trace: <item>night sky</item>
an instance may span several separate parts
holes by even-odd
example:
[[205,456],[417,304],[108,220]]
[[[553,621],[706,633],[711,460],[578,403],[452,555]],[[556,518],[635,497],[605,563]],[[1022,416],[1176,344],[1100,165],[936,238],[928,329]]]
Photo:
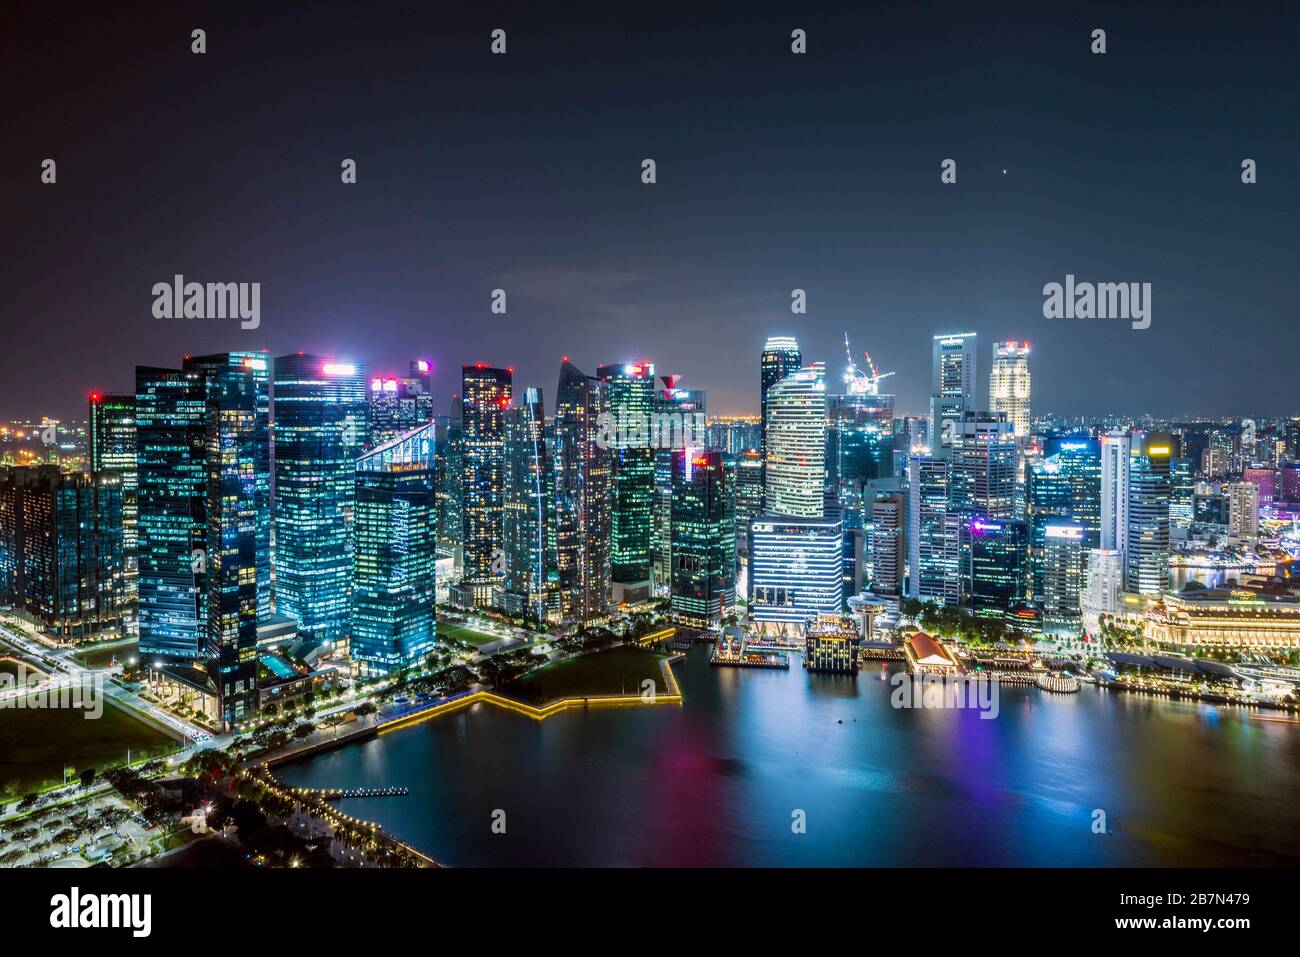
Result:
[[[0,416],[83,416],[89,390],[131,391],[136,363],[177,367],[183,355],[239,349],[304,350],[362,359],[370,372],[400,372],[412,356],[434,360],[439,394],[456,392],[463,361],[515,366],[515,386],[540,385],[551,409],[562,353],[590,373],[602,362],[647,358],[708,394],[713,413],[756,411],[759,353],[768,334],[797,334],[805,355],[843,371],[842,333],[889,371],[901,412],[925,409],[933,333],[970,328],[981,334],[980,395],[985,395],[991,342],[1008,336],[1032,342],[1035,411],[1294,414],[1300,265],[1300,13],[1294,3],[1069,5],[1052,3],[626,4],[61,4],[18,2],[0,12],[0,332]],[[1153,283],[1152,328],[1134,332],[1125,321],[1043,319],[1041,288],[1072,273],[1080,280]],[[197,282],[261,282],[261,329],[241,332],[235,320],[155,320],[151,287],[177,273]],[[808,315],[790,315],[790,289],[807,289]],[[489,54],[490,31],[507,29],[508,54]],[[508,314],[489,312],[492,288],[508,291]],[[790,53],[790,30],[808,31],[808,54]],[[958,160],[958,184],[940,184],[940,162]],[[39,182],[43,158],[57,160],[57,185]],[[189,52],[193,28],[207,29],[207,54]],[[358,184],[339,182],[344,158],[358,161]],[[1107,54],[1089,52],[1094,27],[1107,29]],[[1256,159],[1259,183],[1241,184],[1241,161]],[[658,162],[658,183],[641,184],[644,157]]]

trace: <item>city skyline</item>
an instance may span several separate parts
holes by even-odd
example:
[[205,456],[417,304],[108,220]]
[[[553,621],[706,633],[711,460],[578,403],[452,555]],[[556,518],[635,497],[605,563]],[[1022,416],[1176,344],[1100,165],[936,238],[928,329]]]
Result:
[[[606,5],[339,3],[243,10],[212,0],[179,5],[126,0],[110,6],[17,5],[4,16],[0,223],[0,873],[21,868],[14,905],[54,929],[94,926],[181,942],[202,914],[273,941],[289,926],[231,880],[276,891],[275,899],[364,904],[355,914],[400,915],[396,942],[497,911],[505,897],[427,907],[470,868],[531,869],[619,869],[877,869],[898,914],[967,903],[974,869],[996,869],[1007,890],[962,918],[1052,942],[1064,927],[1238,929],[1272,918],[1239,873],[1300,864],[1300,403],[1294,390],[1300,152],[1300,11],[1277,1],[1254,6],[1001,3]],[[378,898],[356,879],[330,887],[312,873],[337,869],[404,869]],[[307,908],[293,927],[334,928],[346,911]],[[708,912],[716,927],[764,922],[723,903]]]

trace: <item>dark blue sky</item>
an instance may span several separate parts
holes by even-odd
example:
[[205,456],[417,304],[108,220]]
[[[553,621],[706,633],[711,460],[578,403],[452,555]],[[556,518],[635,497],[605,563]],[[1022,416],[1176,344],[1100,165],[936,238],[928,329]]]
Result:
[[[0,142],[0,331],[0,415],[82,415],[88,390],[130,390],[134,364],[177,365],[182,354],[246,348],[332,352],[364,360],[371,371],[399,371],[416,354],[436,361],[439,390],[451,396],[463,361],[514,365],[517,386],[540,384],[551,407],[562,353],[590,372],[600,362],[645,358],[708,393],[711,412],[756,408],[759,352],[768,334],[797,334],[806,355],[842,371],[842,332],[890,371],[901,411],[925,408],[932,333],[970,327],[982,335],[981,392],[994,338],[1031,340],[1036,409],[1079,412],[1295,414],[1300,192],[1300,14],[1293,3],[1118,5],[927,3],[650,5],[437,4],[74,5],[6,4],[0,46],[6,119]],[[1152,282],[1153,327],[1138,333],[1123,322],[1044,320],[1041,287],[1070,273],[1082,280]],[[153,319],[151,286],[179,272],[191,280],[261,282],[262,328],[244,333],[234,321]],[[492,28],[508,30],[508,55],[488,54]],[[808,315],[789,314],[791,288],[808,290]],[[809,54],[789,53],[792,28],[808,30]],[[38,182],[43,158],[58,160],[58,185]],[[508,290],[508,315],[489,312],[492,288]],[[959,183],[941,186],[939,163],[955,157]],[[192,28],[208,30],[208,53],[189,53]],[[1259,162],[1258,185],[1239,182],[1244,157]],[[1092,28],[1107,29],[1108,53],[1089,53]],[[657,160],[658,184],[640,183],[642,158]],[[358,184],[340,184],[339,165],[357,159]]]

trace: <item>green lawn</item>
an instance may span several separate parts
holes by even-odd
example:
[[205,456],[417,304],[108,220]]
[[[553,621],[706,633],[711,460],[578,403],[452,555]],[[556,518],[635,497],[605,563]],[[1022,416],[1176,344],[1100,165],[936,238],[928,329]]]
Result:
[[522,698],[539,703],[565,697],[630,694],[639,694],[643,679],[653,679],[657,693],[668,693],[660,663],[665,656],[642,648],[618,647],[548,665],[515,683],[511,690]]
[[22,709],[11,707],[0,709],[0,794],[20,795],[48,784],[62,782],[65,766],[83,770],[92,766],[98,771],[125,762],[129,747],[132,760],[169,753],[177,749],[178,742],[105,700],[103,714],[97,719],[86,719],[86,711],[71,709]]
[[475,630],[460,624],[439,622],[437,622],[437,637],[451,641],[464,642],[477,647],[496,641],[501,640],[499,636],[489,634]]
[[112,660],[122,663],[138,657],[138,642],[133,640],[128,642],[115,642],[110,646],[100,648],[92,646],[76,652],[74,657],[82,666],[90,668],[107,668]]

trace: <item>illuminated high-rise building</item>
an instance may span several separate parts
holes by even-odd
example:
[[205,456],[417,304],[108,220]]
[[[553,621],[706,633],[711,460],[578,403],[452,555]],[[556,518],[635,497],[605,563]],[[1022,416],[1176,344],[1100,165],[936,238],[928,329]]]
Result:
[[438,506],[437,531],[439,550],[453,557],[453,567],[460,568],[463,564],[463,414],[460,395],[452,397],[449,415],[437,419],[435,481]]
[[964,332],[933,336],[932,367],[932,393],[931,397],[928,444],[935,451],[950,445],[953,428],[965,421],[967,413],[977,411],[976,389],[977,335],[973,332]]
[[767,514],[809,517],[820,517],[824,514],[826,471],[826,399],[824,365],[817,363],[800,370],[775,383],[767,390],[765,402],[766,428],[766,487],[765,506]]
[[1260,497],[1258,484],[1247,481],[1228,483],[1226,490],[1228,513],[1228,530],[1230,538],[1247,541],[1257,540],[1259,536],[1259,519]]
[[748,554],[749,620],[759,631],[803,634],[809,622],[822,614],[840,614],[843,609],[843,526],[838,516],[809,518],[765,514],[753,520],[749,530]]
[[673,453],[673,465],[671,607],[674,620],[693,627],[715,629],[734,612],[736,581],[736,552],[734,471],[727,469],[723,453],[687,448]]
[[990,373],[990,411],[995,414],[1002,413],[1013,428],[1017,438],[1029,436],[1031,425],[1030,403],[1031,377],[1028,363],[1031,346],[1026,342],[1006,341],[995,343],[992,367]]
[[908,595],[912,598],[954,606],[960,602],[961,515],[950,507],[952,464],[948,459],[935,456],[912,456],[909,461],[908,496]]
[[1085,575],[1085,587],[1080,600],[1082,624],[1086,634],[1095,635],[1099,633],[1102,616],[1115,614],[1119,609],[1121,593],[1124,589],[1124,554],[1118,550],[1097,548],[1087,552],[1087,569]]
[[354,534],[350,656],[361,676],[385,675],[419,665],[434,651],[436,632],[434,607],[436,594],[436,499],[434,480],[436,428],[432,421],[378,445],[357,460]]
[[518,405],[506,411],[505,486],[503,533],[505,556],[505,574],[500,605],[509,614],[523,616],[541,624],[547,621],[551,593],[559,587],[553,551],[555,537],[553,527],[554,511],[552,502],[553,482],[546,439],[543,399],[539,389],[530,387],[523,391]]
[[138,527],[135,395],[108,395],[93,391],[89,398],[89,465],[92,476],[111,471],[119,476],[122,492],[125,597],[128,602],[136,603],[138,596],[137,525]]
[[121,474],[106,470],[92,476],[61,472],[57,465],[5,467],[0,466],[0,602],[11,605],[40,622],[44,629],[66,641],[122,635],[131,607],[126,593]]
[[822,614],[840,614],[844,593],[844,523],[839,508],[826,509],[826,401],[824,364],[816,362],[778,380],[765,390],[765,513],[751,520],[748,538],[749,621],[764,631],[792,630],[801,635],[809,622]]
[[1126,432],[1112,432],[1101,436],[1101,509],[1100,548],[1122,552],[1126,549],[1127,536],[1128,480],[1130,459],[1133,446],[1132,436]]
[[431,368],[428,360],[411,360],[407,376],[375,376],[371,378],[368,402],[369,444],[376,446],[429,422],[434,418],[433,396],[431,392]]
[[971,412],[961,421],[952,420],[951,443],[947,451],[952,466],[949,504],[951,510],[967,515],[976,515],[989,519],[1009,520],[1014,517],[1017,461],[1017,445],[1009,424],[1003,418]]
[[462,477],[464,569],[461,584],[468,603],[484,607],[491,603],[493,590],[504,576],[503,508],[504,501],[505,436],[504,414],[512,399],[512,370],[479,364],[464,366],[462,378],[463,450]]
[[655,496],[655,453],[648,436],[651,416],[657,409],[654,364],[649,362],[609,364],[597,367],[596,378],[607,383],[611,415],[622,438],[611,450],[612,483],[611,524],[611,574],[614,602],[618,604],[641,601],[652,597],[651,554],[654,524],[653,515]]
[[205,661],[216,688],[222,721],[228,727],[250,719],[256,711],[257,631],[259,621],[271,613],[269,390],[268,362],[265,354],[240,352],[185,358],[184,368],[202,376],[204,402],[205,540],[206,634]]
[[891,420],[881,420],[876,402],[879,397],[866,394],[827,395],[826,483],[828,504],[856,511],[868,519],[871,502],[864,498],[864,491],[873,481],[891,476],[893,464]]
[[1026,564],[1028,537],[1025,524],[1009,520],[998,521],[976,516],[968,519],[963,517],[961,528],[964,590],[971,610],[975,616],[1001,619],[1026,598]]
[[[760,381],[760,441],[759,450],[762,457],[764,474],[764,494],[766,495],[767,430],[768,426],[767,398],[769,389],[778,382],[800,369],[802,365],[801,353],[795,337],[775,336],[767,339],[761,358]],[[764,509],[768,511],[769,507],[765,502]]]
[[1048,521],[1043,527],[1042,536],[1043,546],[1035,564],[1038,584],[1035,597],[1042,607],[1044,628],[1050,633],[1077,635],[1081,618],[1081,597],[1086,587],[1087,556],[1089,550],[1086,543],[1089,530],[1079,522],[1056,519]]
[[[654,450],[655,484],[653,506],[653,529],[651,541],[651,566],[656,591],[665,595],[669,593],[671,580],[670,557],[671,546],[672,468],[675,449],[662,447]],[[706,411],[706,393],[702,390],[689,390],[678,387],[679,375],[660,375],[664,387],[655,394],[655,414],[667,417],[671,428],[673,423],[680,420],[683,426],[689,421],[695,423],[702,421]],[[761,460],[759,460],[760,483],[759,492],[761,498]],[[693,427],[693,441],[698,442],[698,438]],[[743,536],[743,528],[737,534]]]
[[207,674],[205,690],[216,700],[216,714],[227,728],[250,719],[256,711],[257,627],[271,608],[269,387],[268,363],[263,353],[241,352],[185,358],[183,370],[137,367],[136,414],[140,657],[151,668],[191,669],[190,675]]
[[205,599],[206,497],[207,477],[203,444],[206,408],[201,375],[197,371],[136,367],[138,617],[139,651],[142,664],[194,663],[202,659],[206,626]]
[[1125,544],[1125,589],[1142,594],[1159,594],[1168,588],[1170,560],[1169,529],[1169,514],[1171,483],[1170,465],[1173,437],[1165,433],[1152,433],[1141,437],[1129,456],[1127,482],[1127,532]]
[[1171,538],[1183,541],[1189,536],[1194,517],[1195,462],[1185,454],[1171,460],[1170,468],[1171,474],[1170,520]]
[[355,463],[367,444],[366,377],[360,363],[298,353],[274,359],[274,455],[275,592],[276,612],[296,619],[300,633],[332,646],[349,634],[353,564],[353,516],[356,486]]
[[889,492],[876,496],[871,506],[872,538],[872,567],[871,590],[877,595],[896,599],[903,594],[906,545],[905,525],[906,515],[906,497],[900,492]]
[[1272,508],[1276,497],[1278,473],[1272,466],[1252,465],[1245,467],[1242,471],[1242,481],[1254,484],[1258,489],[1258,507],[1266,511]]
[[[1031,464],[1026,471],[1026,519],[1029,529],[1029,551],[1033,596],[1040,601],[1045,592],[1045,574],[1047,566],[1047,528],[1074,521],[1084,530],[1081,541],[1083,551],[1099,547],[1101,519],[1101,451],[1099,442],[1085,434],[1050,438],[1043,445],[1043,458]],[[1075,583],[1076,591],[1082,587],[1082,567],[1079,582]]]
[[600,433],[599,418],[610,415],[608,384],[582,372],[565,358],[562,365],[557,393],[551,455],[555,489],[556,558],[562,621],[580,623],[598,621],[608,617],[611,588],[611,451]]
[[736,457],[736,508],[737,546],[743,553],[747,547],[747,531],[749,522],[762,513],[762,459],[757,449],[749,449]]

